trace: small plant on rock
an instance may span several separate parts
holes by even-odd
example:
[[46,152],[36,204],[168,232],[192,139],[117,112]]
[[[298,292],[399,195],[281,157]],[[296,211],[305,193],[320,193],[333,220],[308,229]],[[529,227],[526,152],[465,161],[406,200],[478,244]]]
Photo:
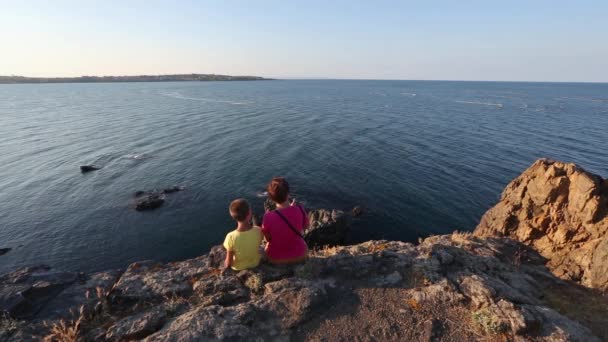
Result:
[[84,306],[81,306],[78,318],[74,320],[68,321],[62,319],[48,326],[45,321],[45,326],[50,328],[49,334],[44,337],[44,342],[78,342],[82,340],[82,325],[85,317],[84,312]]
[[263,281],[260,275],[253,273],[247,278],[245,282],[245,286],[249,288],[253,293],[258,292],[262,289],[263,285]]
[[305,264],[302,265],[297,267],[294,271],[294,275],[299,278],[311,280],[319,276],[319,268],[316,263],[315,264],[312,260],[308,260]]
[[172,317],[176,315],[182,308],[184,306],[188,304],[188,302],[184,297],[178,296],[174,294],[175,295],[167,296],[165,297],[166,301],[165,306],[165,310],[167,314],[167,316]]
[[6,313],[1,315],[0,316],[0,335],[2,335],[2,333],[6,333],[11,334],[18,329],[18,322],[11,317],[7,314]]
[[490,334],[501,334],[506,332],[508,327],[505,323],[500,320],[497,316],[493,314],[487,309],[482,309],[476,311],[472,313],[472,319],[485,333]]

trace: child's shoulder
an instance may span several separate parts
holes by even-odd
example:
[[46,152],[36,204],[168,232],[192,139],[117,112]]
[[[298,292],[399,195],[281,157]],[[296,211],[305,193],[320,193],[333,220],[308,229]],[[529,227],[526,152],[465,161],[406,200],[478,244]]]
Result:
[[226,234],[226,239],[230,239],[235,237],[238,233],[239,232],[235,229],[233,230],[232,230]]

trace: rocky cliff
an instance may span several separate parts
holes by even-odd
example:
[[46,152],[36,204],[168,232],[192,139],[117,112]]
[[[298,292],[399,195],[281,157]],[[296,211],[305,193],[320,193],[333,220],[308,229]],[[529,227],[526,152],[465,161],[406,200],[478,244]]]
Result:
[[608,289],[608,194],[608,181],[588,172],[573,164],[541,159],[536,162],[506,187],[498,204],[485,213],[475,231],[475,235],[482,237],[493,236],[508,237],[522,242],[532,247],[549,260],[547,266],[560,278],[579,282],[584,285],[604,290]]
[[[427,238],[416,244],[392,241],[372,241],[350,246],[321,247],[312,252],[308,261],[300,265],[279,267],[264,264],[253,270],[220,274],[219,267],[224,257],[222,247],[215,247],[207,254],[193,259],[165,264],[149,261],[133,263],[125,269],[89,274],[56,271],[44,266],[25,268],[0,276],[0,310],[6,314],[0,321],[0,341],[131,341],[210,341],[221,340],[280,341],[299,340],[322,341],[595,341],[608,340],[608,298],[601,292],[570,280],[579,280],[584,284],[598,284],[594,269],[599,267],[598,250],[603,242],[605,218],[605,182],[575,166],[542,160],[536,163],[508,186],[499,204],[485,215],[475,233],[457,233]],[[312,214],[314,231],[307,238],[341,240],[339,231],[345,231],[342,213],[318,211]],[[563,251],[569,243],[579,246],[571,255]],[[581,275],[575,277],[557,272],[560,268]]]

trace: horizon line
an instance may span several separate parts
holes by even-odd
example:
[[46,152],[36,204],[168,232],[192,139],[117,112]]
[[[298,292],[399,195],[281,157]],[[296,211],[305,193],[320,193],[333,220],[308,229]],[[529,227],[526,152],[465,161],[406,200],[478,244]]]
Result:
[[0,74],[0,78],[7,77],[39,79],[57,79],[95,77],[95,78],[128,77],[150,77],[173,76],[200,75],[216,76],[239,77],[260,77],[269,80],[316,80],[321,81],[325,80],[330,81],[405,81],[428,82],[478,82],[501,83],[571,83],[594,84],[608,84],[608,81],[567,81],[561,80],[557,81],[535,80],[500,80],[478,79],[418,79],[396,78],[370,78],[344,77],[346,78],[316,76],[312,77],[302,76],[289,77],[263,76],[251,74],[235,74],[213,73],[173,73],[151,74],[144,74],[105,75],[95,75],[91,74],[87,75],[71,76],[42,76],[6,75]]

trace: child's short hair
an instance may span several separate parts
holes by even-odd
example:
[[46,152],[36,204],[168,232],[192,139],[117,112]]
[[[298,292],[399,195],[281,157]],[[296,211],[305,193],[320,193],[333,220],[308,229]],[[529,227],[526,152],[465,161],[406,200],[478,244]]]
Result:
[[285,178],[281,177],[274,177],[270,182],[267,187],[267,191],[270,197],[274,202],[278,203],[282,203],[286,201],[288,197],[289,193],[289,185]]
[[229,210],[231,217],[237,221],[242,221],[246,220],[248,215],[250,211],[250,206],[247,200],[242,198],[234,200],[230,203]]

